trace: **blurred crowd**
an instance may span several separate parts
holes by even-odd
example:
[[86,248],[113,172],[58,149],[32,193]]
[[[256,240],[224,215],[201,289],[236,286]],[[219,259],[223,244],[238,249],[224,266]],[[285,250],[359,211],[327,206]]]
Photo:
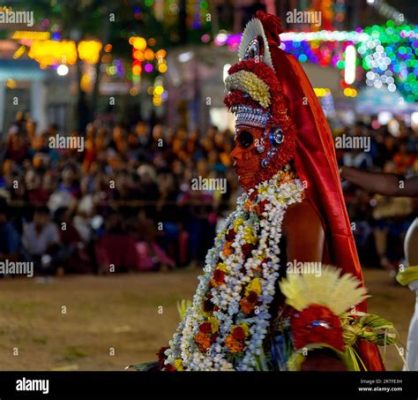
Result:
[[[61,133],[56,125],[51,125],[45,132],[38,132],[36,124],[28,115],[19,112],[14,122],[3,136],[0,151],[0,260],[33,261],[36,274],[99,273],[169,270],[175,267],[202,266],[206,252],[213,243],[216,227],[234,207],[239,190],[238,182],[231,164],[230,152],[233,146],[233,134],[210,127],[205,133],[138,122],[131,126],[99,120],[91,122],[82,136],[75,132],[68,136],[77,140],[60,143]],[[347,205],[360,255],[364,265],[380,265],[389,269],[401,262],[403,237],[416,212],[416,205],[412,199],[387,198],[367,193],[344,182]],[[336,150],[340,165],[395,173],[403,176],[418,172],[418,134],[399,120],[396,132],[391,132],[387,125],[376,127],[360,122],[336,132],[335,136],[369,138],[367,151],[349,145]],[[226,191],[192,187],[193,179],[198,178],[225,180]]]
[[[375,265],[387,268],[393,275],[403,261],[403,241],[408,227],[417,214],[418,206],[416,199],[397,197],[386,197],[366,192],[344,181],[343,186],[350,218],[353,223],[353,231],[361,259],[365,265]],[[384,125],[379,124],[377,117],[373,117],[370,123],[356,122],[352,127],[344,128],[338,135],[353,138],[366,138],[366,150],[361,148],[345,148],[337,150],[338,162],[342,165],[372,171],[376,171],[395,174],[399,176],[401,185],[404,177],[418,174],[418,131],[408,127],[403,119],[399,117]],[[354,141],[346,140],[346,143],[357,143]]]
[[[0,259],[18,259],[34,262],[36,274],[84,273],[100,273],[126,271],[171,269],[175,266],[202,265],[206,252],[213,242],[216,225],[234,205],[238,187],[229,154],[232,148],[233,137],[230,132],[220,132],[215,126],[202,134],[198,131],[189,132],[183,128],[173,129],[158,125],[151,127],[142,121],[130,126],[96,120],[89,124],[83,136],[72,133],[70,137],[84,137],[81,141],[66,142],[61,147],[59,127],[52,125],[44,132],[37,132],[36,123],[20,112],[4,137],[0,155]],[[224,179],[227,191],[209,190],[191,185],[196,177]]]

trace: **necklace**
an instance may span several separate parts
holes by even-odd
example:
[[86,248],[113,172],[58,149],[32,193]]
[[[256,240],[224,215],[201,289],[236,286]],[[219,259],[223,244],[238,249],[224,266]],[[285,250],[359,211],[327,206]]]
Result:
[[282,235],[282,223],[287,207],[303,200],[303,185],[290,171],[280,171],[269,180],[261,183],[238,198],[236,210],[230,214],[222,228],[218,231],[214,246],[207,254],[203,274],[199,278],[199,284],[192,303],[178,327],[165,353],[166,357],[165,365],[178,370],[210,371],[229,370],[253,370],[256,362],[256,357],[261,354],[263,344],[271,319],[269,307],[274,297],[280,264],[279,255],[280,251],[279,246]]

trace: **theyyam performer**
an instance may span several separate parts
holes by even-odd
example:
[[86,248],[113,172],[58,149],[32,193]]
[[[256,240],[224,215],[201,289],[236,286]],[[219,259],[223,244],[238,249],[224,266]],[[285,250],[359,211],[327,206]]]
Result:
[[332,137],[321,107],[301,66],[295,59],[280,48],[280,20],[274,15],[258,12],[244,30],[239,49],[239,62],[231,67],[227,78],[225,104],[236,117],[235,145],[232,156],[243,192],[237,201],[237,205],[217,234],[213,248],[207,254],[204,270],[192,302],[182,311],[182,319],[168,346],[160,351],[159,369],[167,371],[342,370],[384,370],[377,345],[396,344],[397,338],[391,322],[367,313],[366,299],[367,295],[344,201],[338,173]]

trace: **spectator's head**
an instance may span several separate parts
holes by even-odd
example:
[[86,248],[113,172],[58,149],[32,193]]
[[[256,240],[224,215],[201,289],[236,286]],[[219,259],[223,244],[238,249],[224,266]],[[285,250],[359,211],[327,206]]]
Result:
[[23,111],[18,111],[16,114],[16,121],[18,121],[19,122],[24,120],[25,115]]
[[62,172],[61,177],[63,184],[66,185],[71,186],[75,180],[76,174],[73,168],[71,167],[66,167]]
[[42,187],[49,192],[51,192],[55,189],[56,185],[56,179],[53,172],[47,172],[44,176],[43,174],[42,183]]
[[147,128],[146,124],[142,121],[141,121],[137,123],[135,127],[135,132],[137,136],[146,136],[147,134]]
[[116,125],[113,129],[112,133],[112,137],[113,139],[116,143],[120,141],[124,140],[125,133],[123,127],[120,125]]
[[26,128],[27,132],[30,137],[33,137],[36,133],[37,124],[36,121],[32,120],[33,119],[28,119],[28,120],[26,123]]
[[143,165],[138,168],[137,173],[140,178],[141,183],[144,184],[151,184],[151,183],[156,181],[156,173],[153,167],[149,165]]
[[49,223],[50,219],[50,213],[48,207],[44,206],[40,206],[35,209],[33,217],[33,221],[37,228],[38,227],[42,227]]
[[163,139],[164,137],[164,131],[162,125],[158,124],[153,128],[152,133],[152,134],[154,141],[158,141],[159,139]]
[[27,190],[33,190],[39,188],[41,185],[41,180],[40,176],[36,173],[34,169],[29,169],[26,173],[24,177]]
[[58,132],[58,125],[54,123],[49,125],[47,130],[48,136],[55,136]]
[[9,159],[8,159],[3,162],[2,171],[3,176],[11,176],[12,172],[13,172],[14,166],[13,161]]

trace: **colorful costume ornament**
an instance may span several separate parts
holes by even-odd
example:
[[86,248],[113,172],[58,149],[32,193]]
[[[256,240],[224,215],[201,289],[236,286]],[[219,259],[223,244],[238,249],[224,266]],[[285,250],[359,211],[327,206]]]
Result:
[[[224,102],[237,117],[236,145],[232,154],[244,193],[238,198],[236,210],[230,215],[217,235],[214,246],[208,253],[198,288],[193,299],[167,348],[160,351],[160,370],[212,371],[241,370],[287,370],[296,368],[301,350],[311,347],[328,346],[340,354],[351,354],[345,363],[349,369],[382,370],[383,366],[376,344],[390,343],[394,338],[380,333],[392,326],[379,318],[373,327],[373,316],[367,315],[362,286],[363,279],[340,184],[332,138],[320,105],[307,78],[298,62],[279,48],[280,22],[275,16],[260,12],[245,28],[239,50],[240,61],[231,67],[226,82],[227,94]],[[323,279],[291,278],[281,283],[282,294],[279,289],[279,282],[286,274],[286,254],[283,231],[285,214],[290,208],[305,203],[317,212],[325,234],[322,262],[338,266],[338,273],[326,268]],[[315,298],[314,294],[331,289],[329,282],[335,283],[343,292],[336,308],[322,297]],[[309,283],[311,300],[294,291]],[[356,315],[346,313],[349,306],[356,306]],[[326,295],[336,300],[339,295],[334,291]],[[336,277],[341,273],[349,273],[352,277]],[[284,302],[283,293],[287,296],[288,306]]]
[[306,273],[298,274],[289,274],[287,278],[280,282],[280,289],[286,297],[286,302],[291,308],[291,330],[293,334],[294,352],[288,360],[288,370],[299,370],[308,352],[315,349],[328,348],[333,350],[341,359],[349,370],[357,370],[366,369],[361,358],[357,352],[354,345],[359,338],[379,345],[396,344],[397,334],[392,324],[379,316],[355,311],[355,307],[367,297],[365,288],[361,286],[361,282],[349,274],[340,275],[340,271],[330,266],[323,266],[320,278],[309,272],[309,265],[307,265]]

